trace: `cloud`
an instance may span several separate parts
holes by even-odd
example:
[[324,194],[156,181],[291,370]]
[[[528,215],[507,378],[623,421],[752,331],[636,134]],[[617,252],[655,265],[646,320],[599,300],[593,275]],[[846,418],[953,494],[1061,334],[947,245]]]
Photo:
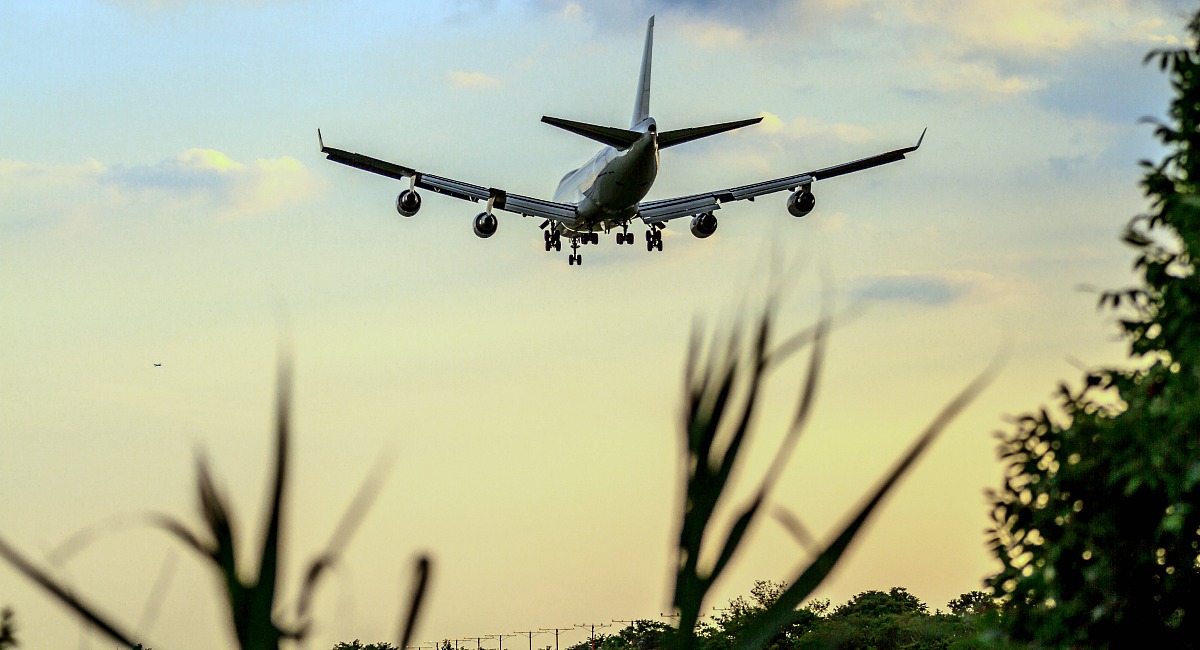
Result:
[[954,303],[976,293],[997,294],[1006,292],[1004,283],[994,276],[977,271],[945,270],[935,272],[921,273],[899,272],[863,279],[861,287],[854,294],[857,299],[876,301],[889,301],[906,302],[927,306],[939,306]]
[[682,31],[685,37],[692,43],[702,47],[722,47],[737,46],[743,44],[747,37],[746,30],[739,27],[729,26],[715,21],[703,20],[682,25]]
[[454,70],[448,72],[446,76],[446,80],[451,87],[457,88],[480,89],[489,89],[498,88],[501,84],[500,80],[485,73],[476,71],[464,71]]
[[0,160],[0,193],[15,200],[45,196],[48,192],[66,196],[76,193],[89,197],[88,205],[104,208],[106,203],[115,211],[144,203],[151,209],[175,209],[191,206],[220,217],[242,216],[269,212],[311,195],[316,183],[302,163],[288,156],[242,163],[217,150],[194,148],[185,151],[170,159],[147,165],[107,165],[94,159],[75,165],[56,165],[8,160]]
[[162,199],[197,204],[216,211],[222,216],[238,216],[268,212],[310,195],[313,185],[311,177],[302,163],[289,156],[270,159],[258,159],[248,164],[237,162],[218,150],[194,148],[183,152],[174,158],[151,165],[135,166],[115,166],[99,175],[99,183],[115,188],[127,197]]
[[1023,93],[1046,88],[1047,82],[1031,77],[1012,75],[1005,76],[989,65],[982,63],[961,63],[955,68],[935,73],[934,82],[940,91],[977,90],[987,93],[1005,95]]

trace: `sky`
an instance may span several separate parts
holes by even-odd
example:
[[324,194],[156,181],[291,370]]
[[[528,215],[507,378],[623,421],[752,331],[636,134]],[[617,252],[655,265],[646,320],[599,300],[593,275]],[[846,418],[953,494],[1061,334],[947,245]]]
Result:
[[[313,649],[352,639],[393,640],[414,557],[428,551],[436,565],[418,636],[423,641],[643,618],[668,613],[678,498],[682,375],[689,333],[753,318],[769,286],[783,286],[779,331],[801,330],[817,319],[822,300],[868,306],[863,315],[834,328],[813,418],[772,499],[826,538],[946,402],[1003,350],[1004,370],[902,483],[817,595],[839,603],[864,590],[903,586],[937,609],[996,569],[986,550],[987,490],[1002,480],[993,437],[1014,416],[1052,403],[1057,384],[1124,357],[1113,314],[1096,310],[1096,290],[1134,282],[1120,230],[1143,207],[1137,161],[1162,155],[1142,117],[1164,116],[1171,89],[1157,69],[1140,63],[1151,48],[1180,46],[1188,2],[1119,0],[846,0],[666,1],[462,0],[442,3],[197,0],[82,0],[0,5],[0,395],[0,534],[43,564],[76,530],[147,512],[167,512],[196,525],[195,459],[202,450],[234,505],[244,544],[257,539],[265,495],[277,360],[288,355],[294,367],[294,459],[287,513],[285,594],[293,594],[302,566],[323,547],[361,483],[384,458],[390,470],[379,497],[317,601]],[[715,237],[695,240],[682,222],[669,224],[662,254],[603,241],[585,250],[582,268],[544,251],[537,221],[503,213],[495,237],[476,239],[469,223],[479,206],[427,193],[420,215],[406,220],[393,210],[400,183],[328,162],[317,150],[317,127],[327,144],[471,182],[549,199],[560,176],[592,156],[596,144],[538,122],[542,115],[624,127],[632,109],[646,19],[656,15],[651,112],[663,130],[763,115],[760,125],[664,151],[651,200],[767,180],[909,145],[928,127],[922,148],[900,163],[814,184],[818,209],[801,220],[785,212],[786,193],[724,207]],[[56,574],[157,648],[210,648],[231,643],[209,568],[156,529],[114,527],[53,566]],[[109,647],[5,565],[0,567],[0,604],[13,606],[25,647]],[[780,524],[764,519],[709,600],[716,607],[762,580],[790,580],[807,557]],[[779,444],[806,367],[803,354],[773,374],[735,496],[745,496]]]

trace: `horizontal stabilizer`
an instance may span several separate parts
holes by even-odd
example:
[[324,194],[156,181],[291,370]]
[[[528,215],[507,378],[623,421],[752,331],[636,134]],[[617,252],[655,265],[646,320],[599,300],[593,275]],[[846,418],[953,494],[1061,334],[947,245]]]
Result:
[[761,122],[763,118],[759,117],[750,119],[724,123],[662,132],[658,136],[658,144],[661,149],[732,130]]
[[543,116],[541,120],[543,122],[602,143],[618,149],[626,149],[636,142],[642,134],[637,132],[618,128],[595,125],[546,116]]

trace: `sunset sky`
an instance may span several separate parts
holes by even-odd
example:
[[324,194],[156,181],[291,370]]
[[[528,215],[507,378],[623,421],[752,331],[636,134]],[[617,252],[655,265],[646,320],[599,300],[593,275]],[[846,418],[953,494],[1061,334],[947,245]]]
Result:
[[[1094,290],[1131,284],[1131,255],[1118,241],[1124,223],[1144,208],[1137,161],[1161,155],[1142,116],[1163,116],[1171,92],[1163,74],[1140,63],[1151,48],[1178,46],[1190,2],[1116,0],[619,0],[462,0],[441,3],[286,0],[113,0],[2,4],[0,26],[0,535],[40,562],[79,528],[131,514],[166,511],[197,525],[194,461],[203,449],[235,504],[244,542],[256,541],[266,486],[276,362],[283,350],[295,360],[295,423],[285,593],[293,595],[301,566],[323,547],[358,486],[382,458],[392,458],[387,484],[319,599],[312,649],[354,639],[393,641],[414,555],[428,550],[437,563],[419,641],[646,617],[668,612],[676,516],[683,358],[695,322],[711,331],[753,314],[771,282],[786,288],[778,326],[788,332],[813,323],[825,292],[840,306],[866,300],[866,314],[834,330],[815,415],[773,499],[826,537],[938,410],[1005,348],[1004,370],[901,485],[818,595],[840,602],[863,590],[904,586],[934,608],[979,585],[994,566],[984,545],[988,489],[1001,481],[992,435],[1013,416],[1051,402],[1056,384],[1123,357],[1112,313],[1097,310]],[[325,161],[317,140],[445,176],[549,199],[560,177],[595,153],[595,143],[538,122],[542,114],[624,128],[631,113],[646,20],[656,14],[652,114],[664,130],[764,115],[760,125],[664,151],[651,200],[766,180],[913,144],[927,126],[923,148],[900,163],[814,184],[818,209],[800,221],[785,212],[786,192],[722,208],[717,235],[698,241],[681,221],[668,225],[662,254],[601,239],[578,269],[544,248],[536,220],[503,213],[496,237],[476,239],[469,222],[480,206],[426,193],[419,216],[402,219],[392,207],[401,183]],[[56,568],[56,573],[159,650],[215,648],[231,643],[210,569],[162,533],[143,527],[110,531]],[[108,647],[6,565],[0,566],[0,604],[15,608],[23,648]],[[755,580],[793,578],[806,554],[776,522],[764,521],[709,604],[747,593]],[[800,356],[773,376],[739,495],[765,467],[790,416],[806,360]],[[163,567],[176,567],[153,617],[146,604]]]

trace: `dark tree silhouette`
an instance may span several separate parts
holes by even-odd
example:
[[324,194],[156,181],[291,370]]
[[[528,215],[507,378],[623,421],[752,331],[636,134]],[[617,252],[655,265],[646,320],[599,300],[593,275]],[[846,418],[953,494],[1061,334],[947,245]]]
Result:
[[[1200,641],[1200,416],[1200,278],[1195,267],[1200,238],[1200,46],[1154,52],[1145,58],[1168,73],[1175,93],[1167,122],[1156,125],[1155,134],[1168,151],[1160,163],[1143,162],[1143,187],[1151,208],[1130,221],[1123,240],[1137,251],[1134,269],[1140,282],[1133,288],[1101,294],[1100,305],[1118,310],[1131,362],[1129,369],[1100,369],[1087,374],[1079,391],[1060,386],[1061,416],[1042,410],[1019,418],[1014,431],[1001,437],[1001,456],[1007,465],[1003,487],[993,495],[994,534],[989,542],[1004,568],[989,582],[995,594],[1009,601],[1002,620],[1014,638],[1033,640],[1047,647],[1107,647],[1117,639],[1136,639],[1145,647],[1197,648]],[[1200,35],[1200,12],[1187,24],[1193,43]]]

